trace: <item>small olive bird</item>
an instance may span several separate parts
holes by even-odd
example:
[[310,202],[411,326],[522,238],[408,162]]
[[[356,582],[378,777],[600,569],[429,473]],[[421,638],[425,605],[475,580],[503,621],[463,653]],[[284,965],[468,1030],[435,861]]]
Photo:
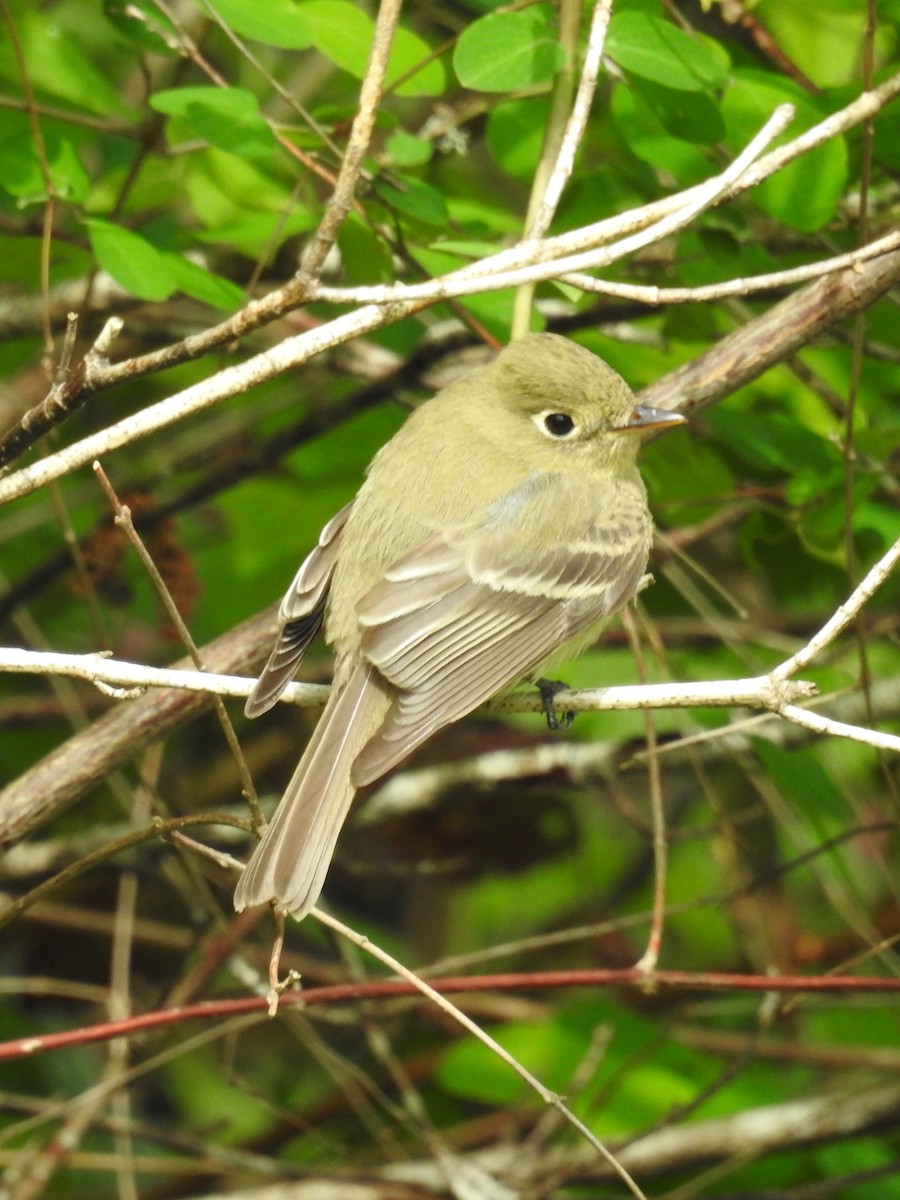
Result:
[[280,636],[245,708],[251,718],[269,709],[284,691],[322,622],[336,661],[332,694],[270,824],[237,885],[235,908],[270,902],[301,919],[316,903],[354,793],[395,767],[431,735],[522,680],[536,680],[594,643],[605,621],[635,595],[645,571],[653,532],[646,492],[635,462],[643,430],[682,423],[681,414],[637,405],[626,382],[594,353],[558,335],[535,332],[508,346],[490,363],[448,386],[417,409],[374,458],[356,498],[327,523],[280,604]]

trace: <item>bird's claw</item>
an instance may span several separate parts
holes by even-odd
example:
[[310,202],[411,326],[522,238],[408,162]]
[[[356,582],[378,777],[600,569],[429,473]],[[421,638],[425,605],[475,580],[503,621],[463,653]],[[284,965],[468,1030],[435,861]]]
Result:
[[574,712],[568,711],[559,714],[554,703],[556,694],[569,688],[565,682],[540,678],[536,682],[541,697],[548,728],[552,730],[565,730],[571,727],[574,719]]

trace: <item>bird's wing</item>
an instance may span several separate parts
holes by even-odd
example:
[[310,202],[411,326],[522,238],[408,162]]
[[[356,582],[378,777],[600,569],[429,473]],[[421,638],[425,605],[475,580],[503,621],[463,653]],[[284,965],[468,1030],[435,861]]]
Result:
[[644,503],[616,503],[587,522],[579,537],[561,538],[537,559],[518,551],[513,519],[522,507],[506,497],[509,521],[495,511],[482,527],[456,535],[452,532],[435,536],[396,562],[358,604],[363,654],[399,692],[384,724],[357,758],[352,775],[357,787],[376,779],[439,729],[461,717],[489,698],[537,669],[560,649],[622,606],[636,591],[646,565],[650,532],[649,517]]
[[342,508],[323,528],[316,546],[301,565],[280,605],[279,616],[282,627],[268,660],[245,706],[247,717],[255,717],[271,708],[291,681],[302,658],[320,628],[332,575],[338,555],[342,533],[352,508],[352,502]]

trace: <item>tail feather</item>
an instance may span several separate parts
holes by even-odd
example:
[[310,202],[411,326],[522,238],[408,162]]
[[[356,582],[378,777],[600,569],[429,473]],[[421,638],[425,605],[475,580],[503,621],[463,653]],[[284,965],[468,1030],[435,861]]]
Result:
[[363,665],[356,668],[343,688],[332,694],[274,816],[248,864],[236,888],[234,900],[236,910],[274,900],[277,907],[299,918],[307,914],[319,898],[340,830],[346,818],[355,790],[350,776],[354,760],[385,719],[392,700],[371,667]]

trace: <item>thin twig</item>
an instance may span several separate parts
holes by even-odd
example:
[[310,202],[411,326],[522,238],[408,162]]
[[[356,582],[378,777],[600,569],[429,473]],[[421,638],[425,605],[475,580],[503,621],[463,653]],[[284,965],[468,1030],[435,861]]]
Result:
[[602,280],[575,271],[562,276],[561,280],[587,291],[644,304],[653,307],[670,304],[697,303],[779,289],[830,274],[894,250],[900,247],[900,232],[895,231],[859,249],[806,265],[756,276],[736,278],[719,283],[687,288],[662,288],[649,285],[638,285]]
[[515,1072],[548,1106],[554,1108],[566,1122],[575,1128],[615,1171],[631,1193],[640,1200],[647,1200],[643,1192],[628,1173],[585,1124],[564,1103],[561,1097],[547,1088],[511,1054],[460,1009],[399,961],[366,938],[321,909],[315,908],[311,911],[316,919],[380,961],[423,995],[440,1010],[484,1044]]
[[[144,1012],[121,1022],[105,1022],[57,1032],[17,1037],[0,1043],[0,1061],[28,1057],[58,1049],[106,1041],[114,1037],[133,1036],[198,1019],[246,1018],[247,1022],[267,1019],[268,1003],[266,996],[204,1000],[173,1008]],[[729,991],[752,994],[771,991],[815,995],[900,995],[900,979],[882,976],[789,975],[785,976],[662,970],[655,980],[660,992],[684,993]],[[476,993],[511,989],[538,990],[611,987],[644,990],[645,976],[638,969],[591,968],[530,972],[508,972],[488,975],[433,977],[432,984],[444,994]],[[423,994],[423,980],[416,975],[410,980],[401,964],[387,957],[381,960],[403,978],[328,984],[285,993],[281,1006],[312,1007],[366,1000],[406,998]],[[328,922],[335,920],[314,909],[315,916]],[[361,947],[380,958],[370,943]],[[556,941],[559,945],[571,931],[564,931]],[[367,940],[348,931],[358,944]]]
[[361,85],[357,109],[337,180],[321,222],[303,256],[298,276],[305,286],[317,279],[351,205],[377,116],[389,57],[402,6],[402,0],[381,0],[376,19],[373,40],[365,76]]
[[[461,269],[439,279],[422,284],[398,284],[348,289],[323,287],[314,288],[311,295],[317,300],[346,303],[385,304],[444,300],[457,296],[468,295],[485,283],[493,290],[555,278],[570,272],[606,266],[669,236],[689,225],[694,218],[729,194],[733,187],[768,144],[780,134],[795,114],[792,106],[785,104],[779,106],[762,128],[725,170],[682,196],[684,203],[651,224],[608,244],[550,258],[543,254],[531,264],[494,271],[486,277],[480,269],[501,256],[478,263],[478,273],[471,267]],[[539,243],[545,248],[549,242]]]
[[[553,180],[559,164],[561,150],[571,114],[570,109],[574,90],[582,14],[582,0],[560,0],[558,15],[558,45],[563,54],[563,63],[554,80],[540,157],[535,170],[524,225],[524,240],[539,240],[547,231],[555,206],[544,208],[543,203],[549,183]],[[530,330],[535,284],[526,282],[516,290],[510,327],[510,340],[517,340]],[[556,193],[557,200],[564,182],[560,180]]]
[[[531,267],[497,276],[468,276],[460,271],[428,285],[423,299],[416,286],[390,289],[356,289],[385,295],[376,303],[370,303],[319,328],[294,336],[244,363],[224,369],[212,378],[148,407],[126,419],[0,481],[0,502],[20,496],[94,459],[264,381],[342,342],[400,318],[438,299],[519,284],[531,278]],[[547,278],[561,271],[607,264],[681,228],[728,190],[791,117],[791,106],[782,104],[726,171],[693,191],[693,199],[671,215],[609,247],[583,255],[569,256],[538,268]],[[325,298],[333,289],[310,289],[317,298]]]
[[[659,960],[665,920],[668,868],[668,848],[665,811],[655,723],[651,711],[645,710],[646,749],[652,818],[653,840],[654,891],[651,922],[646,947],[637,964],[638,968],[648,975],[648,987],[652,990],[652,978]],[[647,671],[636,623],[627,609],[623,614],[623,622],[641,683],[646,683]]]
[[[199,385],[153,406],[150,422],[122,422],[88,441],[82,453],[72,446],[62,460],[51,455],[51,467],[36,473],[20,472],[0,482],[0,503],[26,493],[54,476],[43,472],[65,473],[118,446],[197,411],[301,363],[325,349],[411,314],[430,302],[406,299],[394,309],[367,308],[339,319],[309,334],[310,342],[287,339],[280,354],[256,357],[235,375],[230,372],[215,378],[224,382],[224,387]],[[254,300],[228,320],[166,348],[116,364],[94,374],[88,390],[95,391],[205,355],[280,316],[309,299],[308,293],[296,278],[262,298]],[[702,185],[642,207],[536,243],[522,243],[465,268],[460,273],[473,278],[491,277],[500,271],[561,257],[643,228],[689,203],[707,185]],[[900,72],[784,146],[768,154],[746,172],[719,200],[734,197],[766,178],[797,157],[869,118],[900,94]],[[333,289],[341,301],[355,294],[353,289]],[[0,462],[11,462],[12,456],[0,442]],[[19,455],[31,443],[26,439],[16,448]],[[489,278],[479,290],[491,290]]]
[[804,647],[773,670],[772,676],[776,681],[786,680],[813,661],[850,623],[884,582],[900,561],[900,539],[898,539],[873,566],[845,602],[838,606],[833,615],[807,643]]
[[612,6],[612,0],[595,0],[585,55],[578,87],[559,150],[537,213],[530,229],[530,237],[543,237],[548,230],[559,204],[564,189],[573,172],[575,156],[583,138],[595,93]]
[[[783,680],[774,690],[769,675],[743,679],[692,683],[669,683],[559,691],[558,705],[568,711],[619,711],[664,707],[747,707],[776,709],[781,702],[813,695],[816,687],[807,681]],[[150,667],[95,654],[70,654],[24,650],[17,647],[0,647],[0,673],[65,675],[80,678],[107,689],[155,687],[246,699],[254,685],[254,679],[184,669]],[[537,692],[525,691],[500,698],[486,706],[493,712],[542,712],[542,703]],[[308,707],[323,706],[329,694],[328,686],[293,683],[281,699]]]
[[[186,827],[215,824],[223,824],[246,830],[249,822],[227,813],[202,813],[166,820],[154,819],[147,827],[114,839],[72,863],[26,893],[9,902],[0,912],[0,930],[48,895],[102,863],[110,860],[131,847],[171,835]],[[241,865],[229,857],[228,863],[236,868]]]
[[[135,527],[129,506],[122,504],[103,468],[95,461],[93,469],[112,507],[116,525],[123,531],[135,550],[172,625],[198,671],[203,671],[202,656],[160,572]],[[237,766],[241,780],[243,793],[249,804],[254,825],[258,826],[263,822],[254,785],[231,720],[220,695],[212,693],[213,707],[227,744]]]

